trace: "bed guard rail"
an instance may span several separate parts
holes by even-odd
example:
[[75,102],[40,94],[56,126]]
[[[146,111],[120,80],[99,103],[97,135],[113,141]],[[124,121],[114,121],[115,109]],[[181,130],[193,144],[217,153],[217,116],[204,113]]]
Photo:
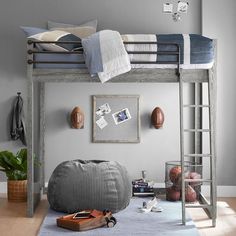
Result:
[[[84,60],[71,61],[67,61],[57,60],[56,61],[52,60],[37,60],[33,59],[33,60],[29,58],[30,55],[41,54],[65,54],[63,55],[70,54],[68,55],[77,54],[83,54],[83,48],[81,42],[82,41],[60,41],[62,42],[56,41],[58,42],[52,41],[38,41],[30,39],[27,42],[27,51],[28,57],[27,62],[29,65],[34,64],[32,65],[41,64],[85,64]],[[170,46],[174,47],[174,50],[168,51],[163,50],[163,51],[159,50],[155,51],[127,51],[128,54],[138,54],[140,55],[145,54],[143,55],[155,54],[157,57],[156,61],[131,61],[131,64],[173,64],[177,66],[177,75],[181,74],[180,73],[180,48],[179,44],[175,43],[163,42],[156,42],[144,41],[136,42],[138,41],[133,42],[129,41],[130,42],[122,42],[126,45],[131,44],[136,44],[140,45],[145,44],[149,44],[147,45],[153,44],[157,45],[157,48],[162,45],[163,46]],[[76,45],[77,43],[78,47],[75,51],[50,51],[42,50],[37,47],[36,48],[36,44],[72,44]],[[173,56],[174,56],[175,60],[159,60],[158,56],[162,56],[160,55]]]

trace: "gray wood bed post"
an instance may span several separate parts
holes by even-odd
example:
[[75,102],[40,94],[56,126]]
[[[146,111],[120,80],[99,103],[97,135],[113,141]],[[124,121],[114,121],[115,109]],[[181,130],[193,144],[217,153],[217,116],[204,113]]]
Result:
[[40,106],[39,109],[40,121],[39,119],[40,124],[39,137],[39,155],[41,164],[40,175],[40,189],[44,189],[43,190],[44,195],[46,193],[45,184],[45,82],[40,82],[40,88],[39,94],[40,98],[39,105]]
[[36,208],[39,202],[41,197],[41,193],[40,191],[41,187],[36,178],[35,180],[35,168],[41,168],[41,166],[37,167],[39,166],[34,165],[34,152],[35,154],[34,147],[34,87],[33,68],[33,64],[28,62],[32,62],[33,58],[33,54],[28,52],[33,49],[34,45],[30,39],[27,43],[27,87],[28,97],[27,102],[28,100],[27,109],[27,211],[26,213],[28,217],[33,217],[35,208]]
[[[34,138],[33,140],[34,134],[33,132],[34,128],[34,119],[33,110],[34,112],[33,106],[34,86],[32,74],[33,70],[33,64],[28,64],[28,60],[33,60],[33,54],[28,54],[27,56],[27,87],[28,97],[27,102],[28,100],[27,109],[27,216],[29,217],[33,217],[34,211],[34,201],[33,197],[34,187],[34,165],[33,161],[34,145]],[[31,44],[27,43],[27,52],[33,49],[33,44]]]

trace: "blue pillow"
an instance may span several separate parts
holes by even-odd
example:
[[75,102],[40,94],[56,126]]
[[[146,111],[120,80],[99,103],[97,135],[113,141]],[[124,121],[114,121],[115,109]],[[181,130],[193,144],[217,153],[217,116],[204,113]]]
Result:
[[41,33],[48,31],[47,29],[32,27],[26,27],[22,26],[19,28],[21,28],[27,37],[29,37],[36,34]]

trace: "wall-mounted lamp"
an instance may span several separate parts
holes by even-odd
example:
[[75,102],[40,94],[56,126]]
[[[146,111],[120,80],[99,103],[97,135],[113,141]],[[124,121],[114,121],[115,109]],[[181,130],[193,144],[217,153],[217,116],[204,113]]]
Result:
[[163,13],[172,14],[172,20],[176,22],[181,20],[181,13],[187,13],[188,8],[189,4],[187,1],[178,1],[177,5],[177,9],[175,13],[174,11],[173,13],[174,5],[175,4],[169,3],[168,2],[163,4]]
[[153,126],[157,129],[161,128],[163,126],[164,120],[164,114],[161,108],[160,107],[156,107],[152,112],[151,117],[151,122]]
[[82,110],[81,111],[80,107],[75,107],[71,113],[71,124],[72,128],[79,129],[83,129],[84,127],[84,114]]

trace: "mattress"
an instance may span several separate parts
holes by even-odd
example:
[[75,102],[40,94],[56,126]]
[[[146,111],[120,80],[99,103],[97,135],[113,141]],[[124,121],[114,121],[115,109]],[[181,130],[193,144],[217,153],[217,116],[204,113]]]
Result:
[[[177,64],[170,63],[176,61],[176,56],[174,55],[141,54],[132,54],[132,52],[157,52],[163,51],[172,52],[176,50],[176,47],[172,45],[141,44],[133,44],[130,42],[147,42],[170,43],[175,43],[179,44],[180,48],[180,67],[184,69],[208,69],[212,67],[214,63],[214,53],[213,40],[209,38],[200,35],[192,34],[157,34],[159,35],[151,34],[129,34],[125,35],[122,35],[124,42],[129,42],[129,44],[125,44],[125,49],[129,52],[129,56],[132,64],[132,68],[158,68],[162,69],[171,68],[176,68]],[[34,60],[43,62],[44,61],[57,61],[61,63],[55,64],[49,64],[43,63],[35,64],[35,68],[53,68],[62,69],[67,68],[69,69],[86,68],[85,64],[67,64],[70,62],[81,62],[85,60],[82,54],[34,54]],[[63,64],[62,61],[66,61],[68,63]],[[143,64],[138,62],[149,62]]]

